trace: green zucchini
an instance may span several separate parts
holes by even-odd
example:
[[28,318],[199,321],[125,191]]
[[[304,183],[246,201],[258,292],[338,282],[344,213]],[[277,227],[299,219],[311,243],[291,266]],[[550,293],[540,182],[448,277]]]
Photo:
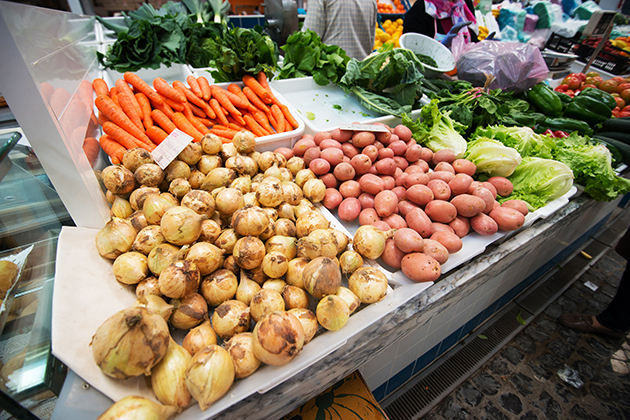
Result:
[[[593,137],[594,139],[611,145],[615,147],[620,154],[621,154],[623,158],[623,162],[630,165],[630,145],[612,138],[598,134]],[[613,153],[611,149],[611,155]]]
[[630,118],[612,118],[605,120],[602,124],[602,130],[606,131],[619,132],[626,132],[626,133],[630,132]]
[[617,140],[625,143],[629,145],[630,145],[630,132],[611,131],[607,131],[601,130],[603,131],[598,132],[599,135]]

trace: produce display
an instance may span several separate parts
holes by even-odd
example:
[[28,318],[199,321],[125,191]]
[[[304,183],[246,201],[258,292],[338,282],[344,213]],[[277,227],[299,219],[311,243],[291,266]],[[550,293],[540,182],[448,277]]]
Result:
[[378,50],[385,44],[392,44],[394,48],[400,48],[399,39],[403,32],[403,19],[400,18],[393,21],[389,19],[385,20],[382,24],[382,29],[377,24],[375,38],[374,49]]
[[405,7],[400,0],[393,0],[393,5],[392,3],[388,3],[377,1],[377,9],[379,13],[394,13],[403,14],[407,11]]

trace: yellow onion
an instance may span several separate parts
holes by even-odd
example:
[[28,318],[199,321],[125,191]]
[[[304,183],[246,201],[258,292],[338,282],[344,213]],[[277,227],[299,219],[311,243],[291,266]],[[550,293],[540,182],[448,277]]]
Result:
[[179,154],[176,158],[191,166],[197,164],[203,154],[203,152],[201,144],[196,142],[190,142]]
[[325,195],[326,186],[322,180],[318,179],[311,179],[306,181],[302,187],[303,191],[304,197],[315,203],[322,201]]
[[117,195],[111,207],[111,212],[113,216],[124,219],[130,216],[134,212],[128,200],[125,199]]
[[264,172],[265,177],[273,177],[281,181],[282,173],[280,169],[277,165],[278,164],[274,164],[265,171]]
[[288,260],[285,254],[277,251],[266,253],[263,259],[262,264],[263,270],[268,277],[273,278],[279,278],[283,276],[287,272],[288,266]]
[[348,306],[351,315],[361,304],[361,300],[349,289],[345,287],[341,286],[337,291],[336,295],[340,297],[345,301]]
[[220,155],[224,161],[228,160],[231,157],[235,157],[238,153],[235,146],[230,142],[231,143],[226,143],[222,144],[221,148]]
[[276,235],[276,221],[274,220],[270,220],[270,222],[266,229],[259,235],[258,236],[261,240],[265,241],[272,237]]
[[147,257],[143,254],[138,252],[131,251],[120,255],[115,259],[112,267],[114,275],[117,281],[127,285],[136,284],[145,278],[146,278],[149,273]]
[[160,196],[164,198],[168,201],[174,206],[178,206],[180,203],[179,199],[169,192],[165,191],[165,192],[160,193]]
[[348,306],[344,299],[336,295],[328,295],[321,299],[318,304],[316,310],[316,314],[319,324],[328,330],[332,331],[336,331],[342,328],[348,321],[350,313]]
[[257,236],[264,232],[270,223],[270,219],[265,211],[259,207],[255,206],[246,206],[237,210],[232,216],[232,227],[238,235],[245,236],[251,235],[253,236]]
[[166,241],[159,225],[149,225],[138,232],[134,241],[132,245],[132,250],[139,252],[145,255],[149,255],[150,252],[157,246],[166,242]]
[[222,144],[222,140],[214,134],[207,133],[203,137],[200,142],[203,152],[209,155],[214,155],[220,152]]
[[352,274],[348,280],[349,289],[360,299],[362,303],[370,304],[380,301],[386,296],[388,285],[386,275],[379,270],[373,267],[361,267]]
[[264,363],[271,365],[282,365],[287,363],[293,359],[301,350],[304,344],[304,330],[301,323],[295,316],[288,312],[279,311],[270,314],[261,321],[257,323],[253,331],[253,348],[256,358]]
[[197,352],[192,358],[185,373],[186,385],[192,396],[198,403],[201,410],[205,410],[209,407],[216,401],[228,392],[233,383],[235,374],[234,363],[230,354],[223,348],[217,345],[210,345]]
[[296,222],[297,237],[301,238],[308,235],[315,230],[320,229],[328,229],[330,224],[323,214],[315,210],[310,211],[306,212],[299,216]]
[[227,159],[225,163],[225,167],[235,170],[239,175],[244,176],[252,177],[258,173],[258,165],[256,161],[252,158],[248,156],[241,155],[237,155]]
[[222,250],[216,246],[208,242],[195,242],[189,249],[185,259],[195,262],[199,271],[201,276],[205,276],[211,273],[221,267],[224,259]]
[[199,190],[205,176],[205,174],[199,170],[195,169],[191,171],[191,175],[189,176],[188,181],[190,185],[193,190]]
[[238,281],[236,275],[227,269],[219,269],[204,278],[200,286],[200,293],[206,300],[210,306],[217,306],[226,301],[231,299],[235,296],[238,285]]
[[249,270],[253,269],[261,265],[265,254],[265,247],[263,242],[258,238],[254,236],[247,236],[238,240],[235,245],[233,250],[233,254],[238,265],[242,268]]
[[197,352],[203,348],[213,344],[217,344],[217,336],[211,325],[210,320],[207,319],[198,326],[191,329],[184,338],[182,345],[193,357]]
[[352,250],[344,251],[339,258],[339,264],[343,274],[350,274],[354,272],[358,268],[363,266],[363,259],[359,253]]
[[280,170],[280,178],[281,182],[292,182],[293,178],[293,174],[292,173],[289,169],[285,167],[281,167]]
[[257,161],[260,171],[264,173],[264,172],[275,164],[276,165],[279,163],[277,157],[273,152],[269,151],[261,152],[258,157]]
[[243,196],[243,200],[244,206],[260,206],[260,204],[257,199],[256,197],[256,193],[252,191],[252,192],[245,193]]
[[263,289],[271,290],[275,291],[279,293],[282,293],[282,291],[286,285],[286,283],[284,280],[277,278],[272,278],[267,280],[266,280],[262,286]]
[[393,230],[385,232],[371,225],[364,225],[359,227],[355,233],[353,241],[353,249],[364,257],[370,259],[376,259],[381,256],[385,248],[385,244],[387,239],[392,236]]
[[139,297],[136,302],[134,306],[140,306],[146,308],[149,312],[157,314],[163,317],[167,323],[173,311],[174,307],[172,304],[166,302],[162,297],[156,295],[149,294]]
[[226,187],[230,185],[236,177],[236,172],[232,169],[221,167],[213,169],[207,174],[202,183],[200,189],[212,192],[214,190],[221,187]]
[[116,195],[123,195],[131,193],[135,187],[135,179],[133,173],[128,169],[121,165],[111,165],[102,170],[102,177],[103,183],[106,189]]
[[148,194],[144,201],[143,208],[143,212],[148,223],[155,225],[159,225],[161,220],[163,216],[167,210],[174,206],[172,202],[159,194]]
[[337,241],[337,255],[339,255],[346,251],[349,244],[350,244],[351,240],[348,236],[339,230],[335,228],[329,228],[329,231],[336,237]]
[[304,332],[304,345],[310,342],[317,332],[319,328],[319,324],[316,316],[311,310],[303,308],[294,308],[287,311],[289,313],[295,316],[299,320],[302,325]]
[[185,378],[186,369],[192,358],[189,352],[170,338],[166,354],[158,364],[152,368],[150,379],[152,390],[158,400],[163,404],[177,407],[181,409],[187,408],[192,401],[192,397],[186,385]]
[[128,169],[134,174],[140,166],[147,163],[152,163],[154,162],[153,158],[151,154],[148,150],[139,147],[135,147],[124,152],[122,159],[122,165]]
[[245,274],[250,280],[254,281],[260,285],[262,286],[268,279],[268,278],[262,269],[262,265],[261,265],[251,270],[249,270],[241,269],[241,272]]
[[241,191],[235,188],[225,188],[218,193],[215,199],[215,203],[216,209],[220,214],[226,216],[230,216],[236,211],[244,206],[243,195]]
[[168,191],[175,197],[179,199],[183,197],[193,189],[187,179],[183,178],[177,178],[172,180],[169,186]]
[[159,297],[163,296],[159,290],[158,279],[154,276],[149,276],[144,279],[137,284],[135,292],[137,297],[139,298],[146,295],[154,295]]
[[315,207],[308,200],[304,199],[296,206],[294,206],[294,212],[296,219],[296,223],[297,225],[297,220],[303,215],[312,211],[316,211]]
[[109,220],[104,227],[98,231],[95,237],[97,251],[102,257],[115,260],[118,256],[131,250],[135,238],[137,233],[133,226],[125,220],[115,217]]
[[304,186],[307,181],[313,179],[317,179],[317,177],[310,169],[306,168],[298,171],[295,176],[295,182],[299,187],[303,189]]
[[197,241],[202,241],[212,243],[214,244],[218,238],[221,232],[221,228],[219,224],[213,220],[207,219],[202,222],[201,230],[201,234]]
[[[220,156],[216,155],[203,155],[199,161],[196,166],[198,170],[204,174],[204,178],[212,170],[217,168],[222,167],[223,162]],[[202,182],[203,184],[203,179]]]
[[273,177],[267,177],[261,182],[256,190],[256,197],[259,202],[262,206],[269,207],[276,207],[284,201],[284,195],[283,190],[281,184],[279,180]]
[[138,232],[144,228],[144,227],[149,226],[149,224],[142,210],[137,210],[139,211],[136,211],[126,219],[125,220],[132,225],[137,232]]
[[164,181],[168,183],[177,178],[182,178],[186,179],[190,176],[191,170],[190,165],[180,160],[174,159],[165,169],[165,174]]
[[117,195],[113,194],[111,191],[107,190],[106,191],[105,193],[107,202],[111,205],[114,202]]
[[163,357],[167,349],[170,335],[167,323],[160,315],[151,313],[144,307],[133,306],[116,313],[99,326],[90,343],[94,360],[104,374],[113,378],[122,379],[151,374],[151,370]]
[[325,257],[319,257],[310,261],[303,269],[302,276],[304,287],[314,298],[319,299],[325,296],[335,294],[341,285],[341,273],[339,268],[332,259]]
[[166,420],[170,419],[179,412],[179,408],[172,406],[166,406],[155,402],[147,398],[139,396],[127,396],[114,403],[104,412],[96,420],[137,420],[141,419],[162,420]]
[[163,234],[166,240],[171,243],[179,246],[192,243],[197,240],[201,233],[201,223],[206,217],[198,214],[193,210],[183,206],[174,206],[165,212],[160,222]]
[[227,340],[236,334],[245,332],[249,329],[250,323],[250,308],[244,303],[238,300],[228,300],[216,307],[212,316],[212,326],[214,330],[223,340]]
[[250,312],[252,319],[256,322],[258,322],[266,316],[277,311],[285,311],[285,305],[281,294],[274,290],[262,288],[260,291],[255,294],[250,303]]
[[297,245],[297,255],[300,257],[305,257],[310,259],[314,259],[318,257],[322,257],[335,258],[338,249],[338,245],[336,237],[329,229],[315,229],[307,236],[300,238]]
[[148,268],[154,275],[159,276],[164,269],[165,268],[179,259],[180,247],[168,243],[164,243],[155,247],[148,255]]
[[284,155],[280,153],[274,152],[274,153],[278,167],[282,168],[286,167],[287,160],[285,156]]
[[293,205],[285,201],[285,202],[281,203],[276,209],[278,213],[278,219],[287,219],[290,221],[295,221],[295,216],[294,209]]
[[291,220],[286,218],[281,218],[276,221],[276,235],[290,237],[297,237],[297,231],[295,223]]
[[219,235],[217,239],[214,244],[225,251],[226,254],[232,254],[235,246],[239,238],[238,237],[233,229],[224,229]]
[[298,205],[304,197],[303,191],[296,183],[289,181],[283,181],[281,184],[283,190],[284,200],[289,204],[293,206]]
[[285,285],[281,293],[283,298],[285,302],[285,306],[286,310],[297,308],[308,308],[310,303],[309,297],[307,293],[304,289],[295,286],[289,285]]
[[148,187],[156,187],[160,185],[164,179],[165,175],[164,171],[157,164],[153,163],[145,163],[139,167],[134,173],[135,181],[140,185]]
[[305,163],[302,157],[294,156],[288,160],[286,165],[287,169],[289,169],[293,175],[294,177],[300,170],[305,169]]
[[267,207],[263,207],[262,209],[267,215],[271,221],[273,221],[277,220],[278,216],[278,213],[276,209],[274,208]]
[[197,290],[199,286],[200,278],[199,270],[194,262],[185,260],[178,260],[163,269],[158,278],[158,282],[161,293],[165,296],[176,299],[181,298]]
[[287,284],[301,288],[304,288],[303,277],[303,271],[306,266],[310,261],[306,258],[295,258],[289,261],[287,272],[285,278]]
[[253,334],[248,332],[243,332],[233,336],[231,339],[224,344],[225,348],[232,357],[234,361],[236,378],[244,378],[249,376],[257,370],[261,363],[255,356],[253,350]]
[[252,132],[246,130],[242,130],[235,134],[233,138],[232,142],[236,149],[238,153],[245,154],[253,152],[255,150],[256,142],[256,138]]
[[236,261],[233,255],[228,255],[224,260],[224,262],[222,268],[226,269],[231,272],[235,274],[236,276],[240,276],[241,271],[242,271],[236,262]]
[[208,305],[203,296],[197,293],[193,292],[182,298],[178,299],[172,299],[171,304],[173,305],[174,309],[170,317],[170,322],[173,327],[186,330],[196,327],[208,318]]
[[192,190],[185,195],[181,200],[181,205],[189,208],[193,210],[200,215],[204,215],[209,218],[213,216],[215,211],[215,204],[214,200],[212,196],[209,192],[202,190]]
[[143,208],[144,202],[146,198],[149,194],[160,194],[159,188],[153,187],[148,187],[144,186],[134,190],[129,196],[129,200],[131,207],[135,210],[142,210]]
[[245,175],[237,178],[230,184],[230,188],[233,188],[239,190],[243,195],[247,193],[251,192],[251,178],[249,175]]
[[240,272],[240,280],[237,288],[236,295],[236,299],[244,303],[249,306],[253,297],[257,292],[261,290],[261,286],[257,283],[246,276],[244,272]]

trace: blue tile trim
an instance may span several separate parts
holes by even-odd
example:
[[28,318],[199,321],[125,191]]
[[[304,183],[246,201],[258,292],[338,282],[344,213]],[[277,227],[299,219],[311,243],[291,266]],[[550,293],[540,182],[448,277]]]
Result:
[[392,377],[387,383],[387,393],[391,393],[397,389],[405,383],[412,377],[414,365],[415,365],[415,361],[414,361]]

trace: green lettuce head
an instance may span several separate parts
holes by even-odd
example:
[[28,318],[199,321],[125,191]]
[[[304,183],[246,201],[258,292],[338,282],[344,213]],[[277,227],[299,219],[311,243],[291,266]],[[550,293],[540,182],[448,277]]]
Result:
[[491,177],[496,176],[507,177],[512,174],[520,163],[522,159],[519,153],[513,148],[505,146],[499,141],[484,137],[480,137],[469,143],[465,158],[473,162],[476,166],[478,172],[482,172]]
[[497,140],[506,146],[516,149],[522,157],[531,157],[552,158],[552,150],[554,147],[554,139],[548,136],[536,134],[530,127],[521,127],[489,126],[488,127],[478,128],[475,133],[474,137],[482,136]]
[[521,163],[508,178],[512,183],[514,188],[511,195],[499,201],[505,201],[509,199],[520,199],[525,201],[530,205],[533,210],[543,207],[548,203],[564,195],[570,190],[573,185],[574,176],[572,170],[565,164],[554,160],[531,157],[523,158]]

